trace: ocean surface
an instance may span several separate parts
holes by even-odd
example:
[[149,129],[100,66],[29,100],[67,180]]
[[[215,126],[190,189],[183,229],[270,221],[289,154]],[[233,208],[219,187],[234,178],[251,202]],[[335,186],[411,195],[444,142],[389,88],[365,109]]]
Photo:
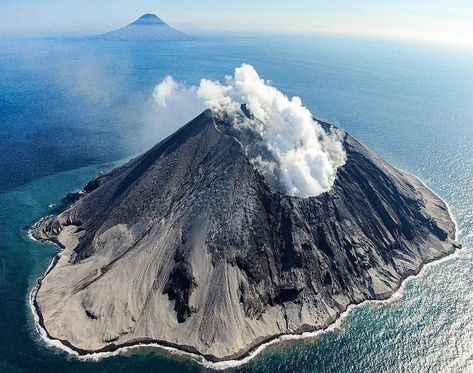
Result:
[[196,85],[202,77],[220,80],[242,63],[252,64],[262,76],[289,96],[298,95],[316,117],[341,126],[394,165],[417,175],[449,203],[459,226],[463,248],[448,260],[427,267],[389,302],[369,303],[352,309],[339,328],[326,333],[316,340],[303,340],[271,346],[238,370],[244,372],[473,372],[473,51],[388,41],[301,36],[300,35],[203,35],[197,41],[178,43],[149,43],[103,42],[80,39],[0,39],[0,372],[129,372],[198,372],[205,369],[185,359],[177,359],[161,352],[149,351],[107,358],[97,362],[81,362],[43,344],[36,333],[28,302],[29,293],[56,253],[55,246],[29,241],[26,229],[34,220],[63,208],[61,199],[67,192],[79,189],[92,177],[111,168],[116,161],[142,152],[183,123],[175,123],[168,117],[166,126],[154,117],[152,90],[166,75]]

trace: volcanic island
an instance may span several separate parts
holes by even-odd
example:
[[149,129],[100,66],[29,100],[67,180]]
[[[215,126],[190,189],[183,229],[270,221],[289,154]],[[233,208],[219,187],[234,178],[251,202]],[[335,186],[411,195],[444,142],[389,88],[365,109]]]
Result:
[[425,264],[451,254],[457,247],[455,226],[446,203],[415,177],[391,166],[346,132],[327,123],[315,121],[327,134],[336,130],[347,159],[338,169],[331,189],[316,196],[300,197],[275,188],[255,166],[247,145],[234,131],[235,120],[254,117],[249,108],[242,106],[238,116],[209,108],[142,155],[113,170],[90,181],[74,204],[58,215],[43,218],[32,229],[33,238],[56,243],[61,249],[53,263],[34,291],[33,302],[40,324],[50,339],[58,340],[81,355],[116,350],[120,347],[154,343],[192,353],[213,362],[242,358],[262,344],[280,336],[324,329],[351,305],[390,297],[408,276],[417,274]]

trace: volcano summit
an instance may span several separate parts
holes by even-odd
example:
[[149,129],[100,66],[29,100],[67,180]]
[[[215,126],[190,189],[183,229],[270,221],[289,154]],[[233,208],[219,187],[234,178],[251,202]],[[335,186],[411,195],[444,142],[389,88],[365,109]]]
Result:
[[[39,283],[33,299],[41,324],[50,338],[59,340],[82,355],[142,343],[158,343],[201,355],[212,361],[240,358],[259,345],[280,335],[322,329],[331,323],[350,305],[370,299],[385,299],[393,293],[407,276],[418,273],[423,265],[453,252],[458,245],[455,240],[455,227],[445,203],[416,178],[392,167],[345,132],[328,124],[311,121],[321,142],[325,135],[340,143],[337,152],[325,157],[320,153],[301,150],[306,144],[294,143],[294,150],[278,158],[285,143],[275,152],[261,150],[262,144],[276,146],[273,141],[264,141],[267,132],[272,130],[264,120],[278,120],[272,116],[260,116],[266,103],[250,101],[230,112],[221,104],[208,109],[143,155],[110,172],[91,181],[86,187],[86,195],[59,216],[45,218],[35,225],[31,233],[37,239],[56,242],[62,248],[50,270]],[[286,168],[282,166],[300,154],[320,161],[329,172],[313,179],[328,182],[318,195],[300,196],[291,187],[303,185],[293,178],[286,183]],[[256,142],[243,123],[249,120],[262,121],[262,129]],[[234,85],[240,89],[245,85],[236,76]],[[291,105],[283,108],[286,118]],[[329,151],[320,144],[320,151]],[[297,162],[305,170],[305,163]]]

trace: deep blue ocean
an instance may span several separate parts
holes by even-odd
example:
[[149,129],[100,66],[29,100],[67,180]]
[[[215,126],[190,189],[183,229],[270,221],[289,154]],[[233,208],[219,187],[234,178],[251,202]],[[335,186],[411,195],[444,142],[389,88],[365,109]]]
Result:
[[204,368],[186,360],[179,360],[157,351],[108,358],[98,362],[81,362],[43,344],[36,333],[28,303],[28,294],[56,253],[56,247],[29,241],[26,229],[33,221],[60,208],[62,198],[67,192],[78,189],[100,172],[109,169],[115,162],[142,152],[161,139],[170,128],[179,128],[183,123],[170,123],[166,130],[153,127],[151,90],[168,74],[190,84],[198,84],[202,77],[221,80],[243,62],[252,64],[261,76],[288,95],[298,95],[316,117],[341,126],[394,165],[417,175],[449,203],[461,231],[460,240],[465,247],[450,259],[426,268],[392,302],[369,304],[354,308],[336,331],[326,333],[316,341],[298,341],[270,347],[238,370],[248,372],[473,372],[473,51],[390,41],[335,38],[316,36],[243,34],[201,36],[198,41],[175,43],[138,43],[89,41],[84,39],[0,39],[0,372],[60,372],[199,372]]

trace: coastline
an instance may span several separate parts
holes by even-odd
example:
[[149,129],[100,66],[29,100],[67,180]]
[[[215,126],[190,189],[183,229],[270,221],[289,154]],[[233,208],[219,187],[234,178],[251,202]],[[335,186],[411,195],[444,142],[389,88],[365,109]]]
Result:
[[[28,237],[34,241],[51,243],[57,246],[59,251],[55,256],[46,270],[33,287],[28,298],[29,305],[34,319],[35,328],[43,342],[50,347],[56,348],[81,361],[99,361],[105,358],[120,355],[135,350],[150,348],[165,352],[172,356],[184,357],[206,368],[217,370],[223,370],[240,367],[248,363],[267,348],[285,341],[312,339],[341,328],[343,323],[353,309],[366,305],[384,303],[388,304],[400,298],[406,286],[412,280],[423,275],[426,268],[435,265],[457,258],[461,244],[458,248],[452,245],[452,250],[437,258],[422,263],[416,273],[407,275],[399,282],[399,286],[383,298],[366,300],[359,303],[352,303],[329,324],[324,328],[298,334],[286,334],[276,335],[255,345],[235,359],[231,358],[227,360],[214,361],[208,356],[189,350],[186,346],[174,345],[165,341],[152,340],[131,342],[125,345],[112,345],[104,351],[89,351],[78,349],[64,341],[51,337],[44,327],[40,310],[37,308],[36,296],[46,275],[53,269],[63,248],[57,242],[38,240],[32,236],[31,232],[34,227],[49,216],[45,216],[36,222],[28,231]],[[426,185],[426,183],[417,176],[393,166],[398,171],[414,178],[443,202],[447,208],[449,216],[455,227],[454,239],[458,241],[461,231],[448,203],[441,197]]]

